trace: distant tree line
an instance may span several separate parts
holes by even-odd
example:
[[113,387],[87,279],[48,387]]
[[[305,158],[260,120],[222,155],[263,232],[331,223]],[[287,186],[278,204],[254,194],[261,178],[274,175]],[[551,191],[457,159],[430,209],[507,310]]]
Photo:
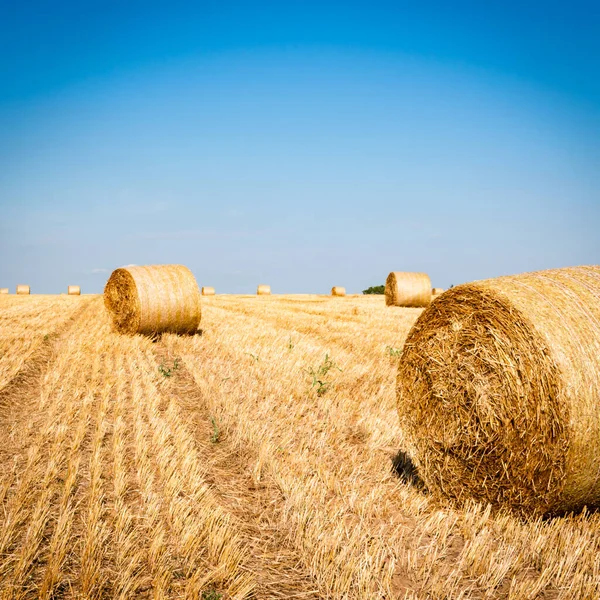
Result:
[[368,288],[361,293],[365,294],[384,294],[385,292],[385,285],[380,285],[376,286],[372,286]]

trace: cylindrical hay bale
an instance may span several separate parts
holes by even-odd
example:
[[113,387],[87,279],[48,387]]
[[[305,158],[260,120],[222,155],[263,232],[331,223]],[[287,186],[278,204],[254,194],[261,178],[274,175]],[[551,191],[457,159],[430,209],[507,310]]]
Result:
[[104,303],[111,315],[117,331],[130,334],[138,333],[151,334],[166,332],[181,333],[193,333],[197,330],[201,317],[200,291],[193,275],[187,267],[180,265],[126,266],[113,271],[104,289]]
[[0,294],[9,294],[9,288],[0,288]]
[[215,295],[215,288],[213,287],[208,286],[204,286],[201,288],[201,292],[203,296],[210,296]]
[[74,285],[69,285],[68,288],[68,295],[80,295],[81,293],[80,286]]
[[30,285],[20,284],[16,286],[16,294],[21,295],[29,295],[30,293]]
[[331,291],[331,295],[334,296],[346,296],[346,289],[343,287],[338,286],[334,286]]
[[513,509],[524,514],[557,513],[600,504],[600,265],[550,270],[465,284],[448,290],[422,313],[409,334],[400,359],[397,382],[398,411],[409,451],[429,489],[459,501],[471,499]]
[[432,296],[437,296],[443,293],[444,293],[445,290],[442,288],[441,288],[436,287],[432,288]]
[[259,284],[257,290],[257,295],[270,295],[271,293],[271,289],[269,285],[261,284]]
[[385,300],[387,306],[416,307],[424,307],[430,304],[432,296],[431,282],[429,277],[426,273],[408,272],[391,272],[387,278],[385,286]]

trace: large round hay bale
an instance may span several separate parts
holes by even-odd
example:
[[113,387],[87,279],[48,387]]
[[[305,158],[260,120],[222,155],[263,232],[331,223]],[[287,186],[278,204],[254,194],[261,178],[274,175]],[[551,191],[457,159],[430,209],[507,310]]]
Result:
[[16,294],[21,295],[29,295],[30,293],[30,285],[20,284],[16,286]]
[[136,333],[151,334],[166,332],[181,333],[193,333],[197,330],[201,317],[200,293],[194,276],[187,267],[180,265],[126,266],[113,271],[104,289],[104,303],[110,314],[117,331],[130,334]]
[[472,499],[530,514],[555,513],[600,503],[600,266],[588,266],[551,270],[470,283],[448,290],[423,312],[410,332],[402,352],[397,379],[398,411],[408,447],[429,489],[457,501]]
[[201,292],[203,296],[210,296],[215,295],[215,288],[213,287],[208,286],[204,286],[201,288]]
[[269,285],[263,284],[259,284],[257,288],[257,295],[270,295],[271,293],[271,289]]
[[385,298],[387,306],[416,307],[424,307],[430,304],[432,295],[431,281],[428,275],[424,273],[410,272],[391,272],[387,278],[385,286]]
[[334,286],[331,291],[331,295],[334,296],[340,296],[338,297],[346,296],[346,289],[343,287],[338,286]]
[[9,288],[0,288],[0,294],[9,294]]
[[80,295],[81,293],[80,286],[74,285],[69,285],[68,288],[68,295]]

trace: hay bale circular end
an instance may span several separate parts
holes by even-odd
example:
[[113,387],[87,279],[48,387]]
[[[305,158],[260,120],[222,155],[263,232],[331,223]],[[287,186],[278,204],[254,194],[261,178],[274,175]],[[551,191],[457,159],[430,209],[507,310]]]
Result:
[[74,285],[69,285],[68,288],[68,295],[80,295],[81,293],[81,291],[80,286]]
[[270,295],[271,293],[271,288],[269,285],[263,284],[259,284],[257,288],[257,295]]
[[200,292],[193,274],[187,267],[180,265],[152,265],[124,267],[114,270],[104,288],[104,303],[111,316],[115,328],[118,332],[130,334],[140,333],[149,335],[166,332],[189,334],[197,331],[201,317]]
[[600,503],[600,422],[598,411],[600,387],[600,267],[574,267],[501,278],[461,285],[447,291],[422,313],[409,334],[400,359],[397,380],[398,410],[407,448],[431,491],[456,501],[475,500],[529,514],[557,513]]
[[431,301],[432,295],[431,281],[428,275],[424,273],[412,272],[390,272],[386,280],[385,289],[385,300],[387,306],[414,307],[425,307],[429,305]]
[[346,289],[343,287],[338,286],[334,286],[331,291],[331,295],[339,297],[346,296]]
[[30,285],[20,284],[16,286],[16,294],[21,295],[29,295],[30,293]]
[[204,286],[201,288],[201,292],[203,296],[210,296],[215,295],[215,288],[213,287],[208,286]]

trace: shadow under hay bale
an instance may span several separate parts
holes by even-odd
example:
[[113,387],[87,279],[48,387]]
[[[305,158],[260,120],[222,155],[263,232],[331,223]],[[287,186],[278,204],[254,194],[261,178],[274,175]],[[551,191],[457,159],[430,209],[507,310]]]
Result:
[[392,458],[392,471],[402,482],[411,485],[421,491],[426,492],[426,488],[423,479],[419,476],[418,471],[416,466],[409,456],[404,451],[400,450]]
[[165,332],[181,334],[196,334],[201,318],[200,292],[195,279],[188,267],[180,265],[153,265],[117,268],[111,275],[104,289],[104,303],[111,316],[115,329],[121,333],[132,334],[139,333],[151,336]]
[[448,290],[423,312],[408,335],[399,363],[397,383],[398,412],[408,448],[428,489],[441,496],[459,502],[472,500],[502,507],[527,515],[555,514],[600,505],[600,266],[551,270],[465,284]]

